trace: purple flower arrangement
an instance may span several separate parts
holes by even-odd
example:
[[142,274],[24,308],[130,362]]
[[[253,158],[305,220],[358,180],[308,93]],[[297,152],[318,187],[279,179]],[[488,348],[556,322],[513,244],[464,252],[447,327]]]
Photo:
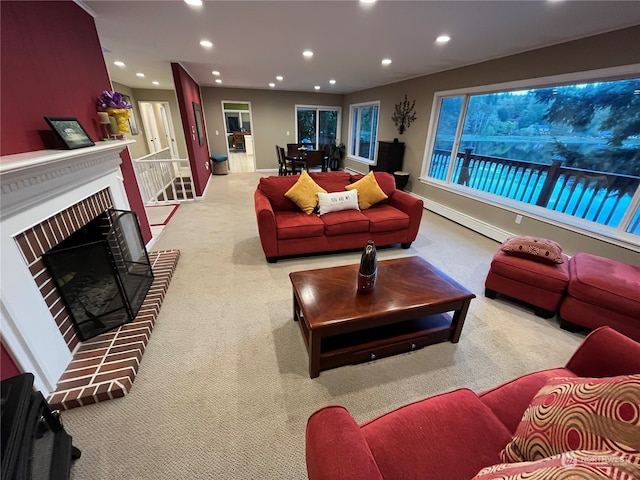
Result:
[[113,108],[118,109],[131,109],[132,107],[129,103],[125,101],[120,93],[112,91],[103,91],[101,95],[97,101],[97,109],[100,111],[106,111]]

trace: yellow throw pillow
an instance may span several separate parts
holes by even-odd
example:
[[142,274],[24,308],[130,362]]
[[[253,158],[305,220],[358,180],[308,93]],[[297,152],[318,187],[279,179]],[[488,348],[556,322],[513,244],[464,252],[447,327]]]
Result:
[[376,203],[389,198],[380,187],[375,179],[374,172],[372,171],[361,179],[352,184],[345,186],[346,190],[351,190],[356,189],[358,193],[358,200],[359,208],[362,210],[369,208]]
[[303,170],[298,180],[285,194],[286,197],[292,201],[303,211],[307,214],[311,214],[314,210],[318,203],[318,193],[326,193],[326,191],[322,188],[309,176],[307,172]]

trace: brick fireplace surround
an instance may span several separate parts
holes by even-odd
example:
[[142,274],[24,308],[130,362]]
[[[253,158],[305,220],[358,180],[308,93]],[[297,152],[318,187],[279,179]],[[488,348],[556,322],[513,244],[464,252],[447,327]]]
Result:
[[131,387],[179,257],[179,250],[152,252],[149,256],[154,274],[154,281],[134,321],[81,343],[69,314],[43,264],[41,255],[109,208],[129,209],[119,167],[120,161],[119,153],[130,141],[102,142],[93,147],[70,151],[43,151],[2,157],[0,168],[2,183],[2,209],[0,214],[2,250],[2,282],[1,301],[2,341],[22,370],[34,373],[37,388],[50,397],[49,402],[58,408],[71,408],[126,395]]

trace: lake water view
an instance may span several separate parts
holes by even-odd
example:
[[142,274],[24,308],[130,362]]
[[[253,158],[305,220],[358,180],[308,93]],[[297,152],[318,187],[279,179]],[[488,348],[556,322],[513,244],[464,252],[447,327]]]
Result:
[[[553,159],[557,154],[557,141],[561,143],[569,150],[587,156],[597,151],[605,151],[610,148],[606,138],[580,137],[554,137],[546,136],[524,137],[519,136],[509,137],[483,137],[463,135],[460,144],[460,151],[463,152],[465,148],[473,148],[473,154],[538,163],[551,164]],[[434,149],[451,150],[453,143],[453,136],[439,135]],[[640,139],[632,139],[623,142],[623,147],[629,149],[640,149]],[[631,173],[640,177],[640,171]]]

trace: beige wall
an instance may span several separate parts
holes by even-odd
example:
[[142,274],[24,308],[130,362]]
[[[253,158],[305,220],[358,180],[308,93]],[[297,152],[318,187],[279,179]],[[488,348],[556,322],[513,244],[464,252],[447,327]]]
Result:
[[[175,91],[171,90],[151,89],[133,89],[135,100],[135,108],[138,109],[138,102],[164,102],[168,103],[174,130],[176,143],[179,157],[184,159],[188,158],[185,138],[179,108]],[[139,120],[138,125],[141,132],[138,143],[144,144],[144,152],[141,156],[150,153],[146,141],[142,127],[142,122]]]
[[[239,101],[251,103],[252,127],[256,165],[256,170],[277,170],[277,160],[275,150],[275,145],[285,146],[286,144],[295,142],[295,105],[299,104],[323,106],[342,106],[343,96],[333,94],[268,90],[232,89],[213,87],[201,87],[203,110],[211,154],[226,155],[225,130],[221,101]],[[290,135],[285,135],[288,130]],[[215,134],[217,129],[219,135]]]
[[[345,95],[343,110],[343,139],[346,140],[349,104],[377,100],[381,101],[378,139],[385,140],[396,138],[406,143],[403,170],[411,173],[408,189],[425,198],[511,233],[539,235],[555,239],[570,253],[585,251],[633,263],[640,264],[638,252],[629,247],[620,247],[525,216],[520,225],[515,224],[515,211],[494,206],[418,181],[423,161],[434,93],[440,91],[505,82],[640,63],[640,26],[622,30],[462,68]],[[416,112],[418,119],[403,135],[398,135],[394,125],[390,118],[395,104],[403,100],[406,93],[411,100],[416,99]],[[344,166],[359,171],[366,171],[366,165],[347,159]]]
[[142,127],[135,91],[129,87],[116,82],[112,82],[113,90],[120,93],[127,95],[131,98],[132,106],[132,115],[134,118],[138,127],[138,134],[134,135],[130,133],[126,134],[126,135],[137,142],[128,146],[130,154],[133,159],[141,157],[149,153],[146,144]]

